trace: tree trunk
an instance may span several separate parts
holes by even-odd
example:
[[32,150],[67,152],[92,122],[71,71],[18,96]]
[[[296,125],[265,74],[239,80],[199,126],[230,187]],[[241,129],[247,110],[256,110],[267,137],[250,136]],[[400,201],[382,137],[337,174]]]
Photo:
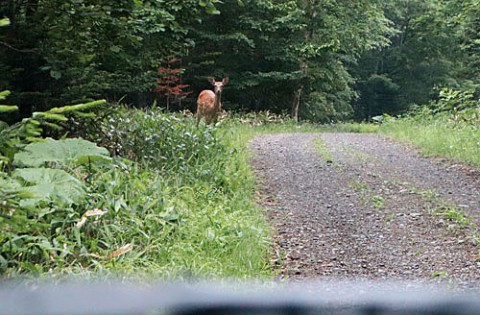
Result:
[[27,0],[26,7],[26,15],[27,19],[32,17],[37,11],[39,0]]
[[[294,93],[294,96],[291,113],[291,117],[298,123],[299,110],[301,102],[302,95],[305,88],[305,83],[307,83],[307,88],[308,90],[309,70],[308,59],[303,56],[299,60],[302,77],[299,85]],[[303,8],[308,14],[307,26],[305,27],[303,35],[305,43],[312,43],[315,31],[315,20],[317,17],[317,10],[318,0],[310,0],[305,3],[305,7]]]
[[294,94],[294,96],[291,113],[291,116],[297,123],[298,121],[299,108],[300,106],[301,97],[303,90],[304,86],[302,83],[297,89]]
[[8,5],[8,13],[7,17],[9,18],[11,25],[15,25],[16,21],[16,4],[14,0],[9,0]]

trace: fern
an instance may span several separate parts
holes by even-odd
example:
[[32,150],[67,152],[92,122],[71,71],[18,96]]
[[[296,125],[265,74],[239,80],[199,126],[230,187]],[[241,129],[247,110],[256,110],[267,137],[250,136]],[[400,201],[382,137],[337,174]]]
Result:
[[63,115],[51,113],[49,112],[34,112],[31,116],[35,119],[41,119],[59,121],[68,121],[68,118]]
[[56,114],[63,114],[75,112],[81,112],[90,111],[90,110],[106,103],[106,101],[104,100],[96,100],[98,101],[94,101],[82,104],[73,105],[69,105],[61,107],[55,107],[49,110],[47,113]]
[[[42,131],[42,127],[48,127],[54,130],[59,131],[65,127],[60,124],[69,120],[66,115],[74,115],[91,118],[93,114],[90,110],[106,103],[105,99],[87,103],[53,108],[45,112],[37,112],[33,113],[32,117],[23,119],[22,121],[10,126],[0,122],[0,170],[8,170],[12,168],[11,164],[15,153],[19,152],[29,143],[37,142],[41,139]],[[0,113],[16,110],[16,106],[12,106],[0,105]],[[8,91],[0,91],[0,100],[4,99],[11,93]],[[98,159],[94,153],[92,158],[87,156],[87,160]]]
[[2,91],[0,91],[0,100],[5,100],[6,98],[10,93],[10,91],[6,90]]
[[[12,105],[0,105],[0,114],[10,112],[16,111],[18,110],[18,106]],[[5,100],[8,95],[10,94],[10,91],[6,90],[4,91],[0,91],[0,100]]]
[[3,18],[1,19],[0,20],[0,27],[6,26],[10,24],[10,20],[7,18]]

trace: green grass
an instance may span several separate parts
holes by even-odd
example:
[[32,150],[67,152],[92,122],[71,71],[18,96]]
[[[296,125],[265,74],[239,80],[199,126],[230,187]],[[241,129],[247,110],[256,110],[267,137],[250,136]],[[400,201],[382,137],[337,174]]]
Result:
[[363,133],[377,133],[379,129],[379,125],[377,124],[363,123],[339,123],[337,124],[331,125],[327,127],[327,131],[337,132]]
[[404,119],[384,124],[378,131],[406,143],[414,145],[420,148],[423,154],[431,156],[446,157],[453,160],[469,164],[480,168],[480,129],[472,126],[460,126],[454,127],[450,122],[445,119],[430,120],[430,121]]
[[440,215],[445,219],[458,225],[459,228],[463,229],[471,226],[473,222],[472,218],[466,215],[464,211],[457,206],[453,204],[445,204],[440,206],[436,210],[436,214]]

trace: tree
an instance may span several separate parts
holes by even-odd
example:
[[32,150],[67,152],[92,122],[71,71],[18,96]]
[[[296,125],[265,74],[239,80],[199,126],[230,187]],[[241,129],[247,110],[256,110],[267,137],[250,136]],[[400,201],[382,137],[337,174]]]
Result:
[[[355,105],[357,119],[362,120],[381,113],[398,114],[408,109],[411,104],[424,104],[434,95],[434,87],[439,86],[460,87],[471,74],[461,75],[468,67],[462,66],[465,55],[461,48],[461,34],[458,21],[459,12],[465,12],[464,6],[456,1],[429,1],[411,0],[390,2],[385,7],[385,14],[391,20],[396,31],[391,37],[391,45],[367,52],[363,55],[354,71],[355,75],[359,78],[357,86],[360,96]],[[383,85],[384,100],[376,99],[379,91],[379,84]]]
[[187,84],[182,84],[182,78],[181,76],[185,70],[174,65],[181,63],[181,59],[177,58],[170,58],[164,62],[167,66],[160,66],[157,70],[159,76],[157,79],[158,85],[153,89],[157,94],[157,101],[162,101],[164,98],[166,102],[166,107],[167,111],[169,111],[172,100],[177,102],[180,108],[182,106],[181,104],[182,100],[192,93],[191,91],[185,91],[185,89],[191,87]]
[[13,91],[10,100],[19,104],[25,111],[24,116],[34,108],[38,109],[47,108],[53,104],[85,100],[102,97],[115,100],[126,96],[129,102],[144,105],[151,96],[156,83],[156,70],[160,65],[161,60],[173,55],[183,56],[190,44],[187,37],[187,25],[198,16],[201,8],[196,0],[122,0],[113,2],[104,0],[54,0],[36,1],[8,0],[0,9],[0,16],[5,13],[13,23],[0,33],[0,69],[9,74],[0,80],[1,84]]
[[[183,99],[188,84],[196,93],[208,87],[206,76],[231,77],[224,98],[225,109],[270,110],[276,112],[288,112],[296,119],[330,122],[355,117],[360,120],[384,111],[394,114],[403,112],[411,103],[425,103],[433,94],[431,89],[437,85],[455,87],[478,85],[479,45],[479,0],[458,1],[450,0],[421,1],[343,0],[242,0],[232,1],[206,0],[122,0],[113,2],[105,0],[9,0],[1,2],[0,17],[7,16],[12,24],[0,30],[0,88],[13,91],[9,101],[19,105],[23,117],[33,110],[45,110],[55,104],[89,100],[93,98],[122,99],[129,103],[141,106],[150,104],[158,92],[163,95],[168,108],[177,93]],[[161,63],[174,56],[182,59],[182,66],[169,66]],[[180,107],[194,107],[194,99],[186,99]]]
[[450,1],[446,8],[450,12],[456,12],[449,20],[451,24],[455,25],[456,32],[455,34],[458,39],[458,44],[463,54],[460,60],[459,67],[457,67],[456,75],[467,87],[479,89],[480,67],[480,0],[469,0],[460,2],[454,1]]
[[[207,17],[201,24],[196,25],[193,38],[196,44],[189,53],[188,62],[190,66],[186,74],[193,80],[210,75],[222,76],[227,73],[231,78],[231,83],[226,96],[232,108],[240,106],[245,110],[269,109],[277,112],[288,111],[296,118],[310,119],[314,118],[319,121],[341,119],[352,113],[350,101],[355,95],[351,87],[353,80],[347,68],[348,63],[353,62],[364,50],[387,44],[385,33],[389,31],[388,22],[383,16],[383,12],[375,1],[360,1],[352,5],[350,1],[305,1],[297,0],[275,1],[268,0],[252,1],[243,1],[244,6],[240,8],[234,4],[225,2],[221,8],[221,14]],[[330,114],[326,115],[324,108],[329,108]]]
[[[387,45],[388,41],[386,37],[390,33],[389,22],[384,16],[378,1],[352,1],[332,0],[328,1],[310,0],[299,0],[295,2],[302,13],[298,22],[306,27],[299,29],[298,40],[293,47],[298,59],[299,70],[302,75],[298,81],[292,108],[292,117],[296,118],[302,113],[304,117],[323,122],[328,122],[348,118],[352,112],[350,101],[357,96],[351,87],[354,81],[348,69],[348,65],[354,63],[362,52]],[[302,96],[306,100],[302,109],[301,105]]]

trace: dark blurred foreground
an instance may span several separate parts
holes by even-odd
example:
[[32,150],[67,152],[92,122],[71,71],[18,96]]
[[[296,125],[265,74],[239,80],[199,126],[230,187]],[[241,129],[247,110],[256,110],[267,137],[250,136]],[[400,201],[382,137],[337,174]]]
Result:
[[77,282],[64,283],[26,282],[19,283],[5,282],[0,285],[0,314],[16,315],[25,314],[48,315],[73,314],[162,314],[182,315],[205,314],[254,314],[281,315],[334,314],[348,315],[387,314],[452,315],[467,314],[480,314],[480,296],[472,291],[460,293],[446,290],[441,290],[431,285],[400,283],[381,284],[369,283],[339,283],[325,282],[272,284],[226,283],[210,283],[204,282],[192,284],[180,283],[171,284],[131,283],[127,284],[113,281],[101,282]]

